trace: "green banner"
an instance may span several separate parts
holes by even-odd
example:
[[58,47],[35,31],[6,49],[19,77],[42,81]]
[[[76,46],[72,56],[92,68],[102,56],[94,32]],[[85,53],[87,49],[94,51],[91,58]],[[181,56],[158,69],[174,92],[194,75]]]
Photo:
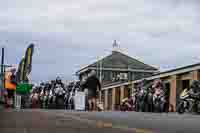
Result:
[[32,88],[34,86],[32,84],[24,83],[19,83],[16,88],[16,92],[20,94],[28,94]]

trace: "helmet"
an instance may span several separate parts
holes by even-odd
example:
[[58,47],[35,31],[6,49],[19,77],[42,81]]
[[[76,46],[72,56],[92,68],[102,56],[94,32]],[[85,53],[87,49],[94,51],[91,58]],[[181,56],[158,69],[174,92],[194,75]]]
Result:
[[51,80],[51,84],[55,83],[55,80]]
[[158,79],[159,80],[155,80],[153,86],[153,88],[158,88],[159,87],[163,88],[163,84],[162,80]]
[[61,81],[62,81],[60,77],[57,77],[56,80],[57,83],[61,83]]
[[41,81],[40,86],[44,86],[45,85],[43,81],[42,83]]
[[16,72],[16,68],[12,68],[10,71],[14,73]]
[[48,81],[46,84],[45,82],[45,87],[47,87],[47,89],[50,85]]
[[200,82],[196,80],[195,79],[192,83],[191,88],[196,89],[200,89]]
[[94,70],[91,71],[91,76],[92,76],[96,75],[96,71]]

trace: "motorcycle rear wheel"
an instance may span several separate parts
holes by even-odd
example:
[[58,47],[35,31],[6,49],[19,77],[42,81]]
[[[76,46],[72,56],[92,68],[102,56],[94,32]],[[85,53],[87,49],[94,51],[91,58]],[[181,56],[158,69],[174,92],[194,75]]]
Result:
[[160,113],[164,112],[164,103],[161,103],[157,101],[158,102],[154,102],[153,107],[154,112],[156,113]]
[[160,112],[160,108],[159,103],[154,103],[154,111],[155,113],[159,113]]
[[64,100],[62,98],[58,98],[57,101],[57,109],[64,109]]
[[182,102],[178,104],[178,106],[177,110],[179,114],[181,114],[185,113],[184,103]]

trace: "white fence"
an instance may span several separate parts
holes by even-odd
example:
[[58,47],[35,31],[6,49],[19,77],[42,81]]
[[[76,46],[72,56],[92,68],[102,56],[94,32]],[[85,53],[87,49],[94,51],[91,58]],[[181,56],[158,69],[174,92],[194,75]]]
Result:
[[16,95],[15,98],[15,107],[16,109],[20,109],[21,107],[21,96],[20,95]]
[[74,100],[75,106],[75,110],[82,110],[82,111],[86,109],[85,106],[86,97],[84,92],[77,92],[75,95]]

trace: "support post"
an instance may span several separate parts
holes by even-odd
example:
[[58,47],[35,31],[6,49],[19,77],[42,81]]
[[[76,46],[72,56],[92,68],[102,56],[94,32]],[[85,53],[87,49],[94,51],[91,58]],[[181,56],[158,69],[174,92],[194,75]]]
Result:
[[104,106],[105,110],[108,110],[108,90],[105,90],[105,97],[104,95],[105,100],[103,101],[105,101]]
[[0,90],[1,88],[0,93],[0,97],[3,98],[3,91],[5,87],[5,83],[4,76],[5,78],[4,74],[5,70],[4,65],[4,48],[2,48],[1,62],[1,86]]
[[115,110],[116,98],[116,88],[112,88],[112,110],[114,111]]
[[176,97],[177,83],[177,76],[175,75],[171,77],[171,83],[170,98],[170,109],[168,110],[175,112],[176,110]]
[[192,79],[195,80],[199,80],[199,72],[200,71],[196,70],[191,72],[192,76]]
[[121,86],[120,89],[120,104],[122,104],[122,100],[124,99],[124,93],[125,89],[124,91],[125,87],[123,86]]

